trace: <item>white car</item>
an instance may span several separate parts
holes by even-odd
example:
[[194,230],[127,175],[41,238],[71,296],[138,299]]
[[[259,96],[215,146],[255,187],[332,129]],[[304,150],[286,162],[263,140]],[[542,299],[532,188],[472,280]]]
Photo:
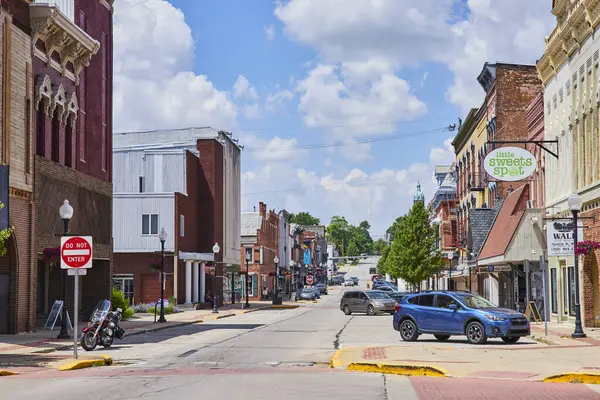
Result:
[[346,278],[342,284],[343,287],[350,286],[355,286],[355,283],[353,279],[351,278]]

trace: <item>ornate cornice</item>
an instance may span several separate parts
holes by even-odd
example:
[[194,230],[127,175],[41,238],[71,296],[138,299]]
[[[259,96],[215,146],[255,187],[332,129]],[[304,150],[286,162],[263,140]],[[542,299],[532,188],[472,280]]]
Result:
[[48,64],[52,59],[52,53],[57,52],[60,56],[61,71],[65,76],[67,69],[67,65],[70,61],[73,65],[77,84],[81,70],[85,67],[89,66],[92,56],[98,52],[100,46],[99,42],[90,36],[66,17],[55,5],[46,3],[35,3],[30,5],[30,17],[32,29],[32,44],[35,48],[38,40],[44,41],[45,49]]

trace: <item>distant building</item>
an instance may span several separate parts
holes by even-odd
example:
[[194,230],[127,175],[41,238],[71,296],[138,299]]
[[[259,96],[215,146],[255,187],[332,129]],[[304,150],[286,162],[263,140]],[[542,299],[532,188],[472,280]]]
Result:
[[415,203],[419,202],[424,203],[425,201],[425,197],[423,191],[422,193],[420,182],[418,182],[417,187],[417,189],[413,197],[413,203]]

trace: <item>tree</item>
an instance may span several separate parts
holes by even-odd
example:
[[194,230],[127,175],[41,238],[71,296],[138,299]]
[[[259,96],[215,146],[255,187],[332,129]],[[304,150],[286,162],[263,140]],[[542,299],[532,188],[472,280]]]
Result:
[[310,213],[306,212],[300,212],[296,214],[291,214],[290,219],[290,223],[294,223],[300,225],[311,226],[320,225],[320,219],[312,216]]
[[353,257],[359,255],[359,250],[357,245],[353,242],[352,242],[348,245],[347,252],[347,256]]
[[417,285],[432,275],[440,272],[443,267],[444,260],[437,246],[437,234],[430,220],[430,215],[422,202],[416,202],[406,216],[402,219],[394,233],[394,240],[385,263],[387,272],[394,276],[402,279],[409,284]]
[[373,246],[372,247],[374,256],[375,255],[382,255],[383,253],[384,248],[385,248],[389,247],[386,241],[385,240],[380,238],[373,242]]
[[[9,227],[9,228],[2,230],[0,230],[0,256],[2,256],[6,255],[7,251],[6,243],[9,239],[13,231],[13,229]],[[4,208],[5,206],[4,204],[0,202],[0,209]]]
[[337,216],[333,216],[328,227],[327,225],[326,232],[326,236],[329,241],[334,244],[342,256],[346,256],[347,254],[346,249],[349,245],[351,236],[350,231],[350,225],[347,220],[343,217]]
[[386,231],[386,236],[390,243],[393,242],[395,236],[395,232],[396,232],[404,217],[405,216],[399,216],[394,222]]
[[377,265],[377,270],[378,274],[385,275],[387,272],[387,258],[389,254],[391,247],[386,245],[383,249],[382,249],[380,258]]

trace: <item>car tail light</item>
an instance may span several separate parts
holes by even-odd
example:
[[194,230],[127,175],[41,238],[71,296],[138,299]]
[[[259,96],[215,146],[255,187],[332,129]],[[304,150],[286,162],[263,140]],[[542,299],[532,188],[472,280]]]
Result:
[[395,311],[399,311],[401,308],[400,304],[396,304],[395,309]]

